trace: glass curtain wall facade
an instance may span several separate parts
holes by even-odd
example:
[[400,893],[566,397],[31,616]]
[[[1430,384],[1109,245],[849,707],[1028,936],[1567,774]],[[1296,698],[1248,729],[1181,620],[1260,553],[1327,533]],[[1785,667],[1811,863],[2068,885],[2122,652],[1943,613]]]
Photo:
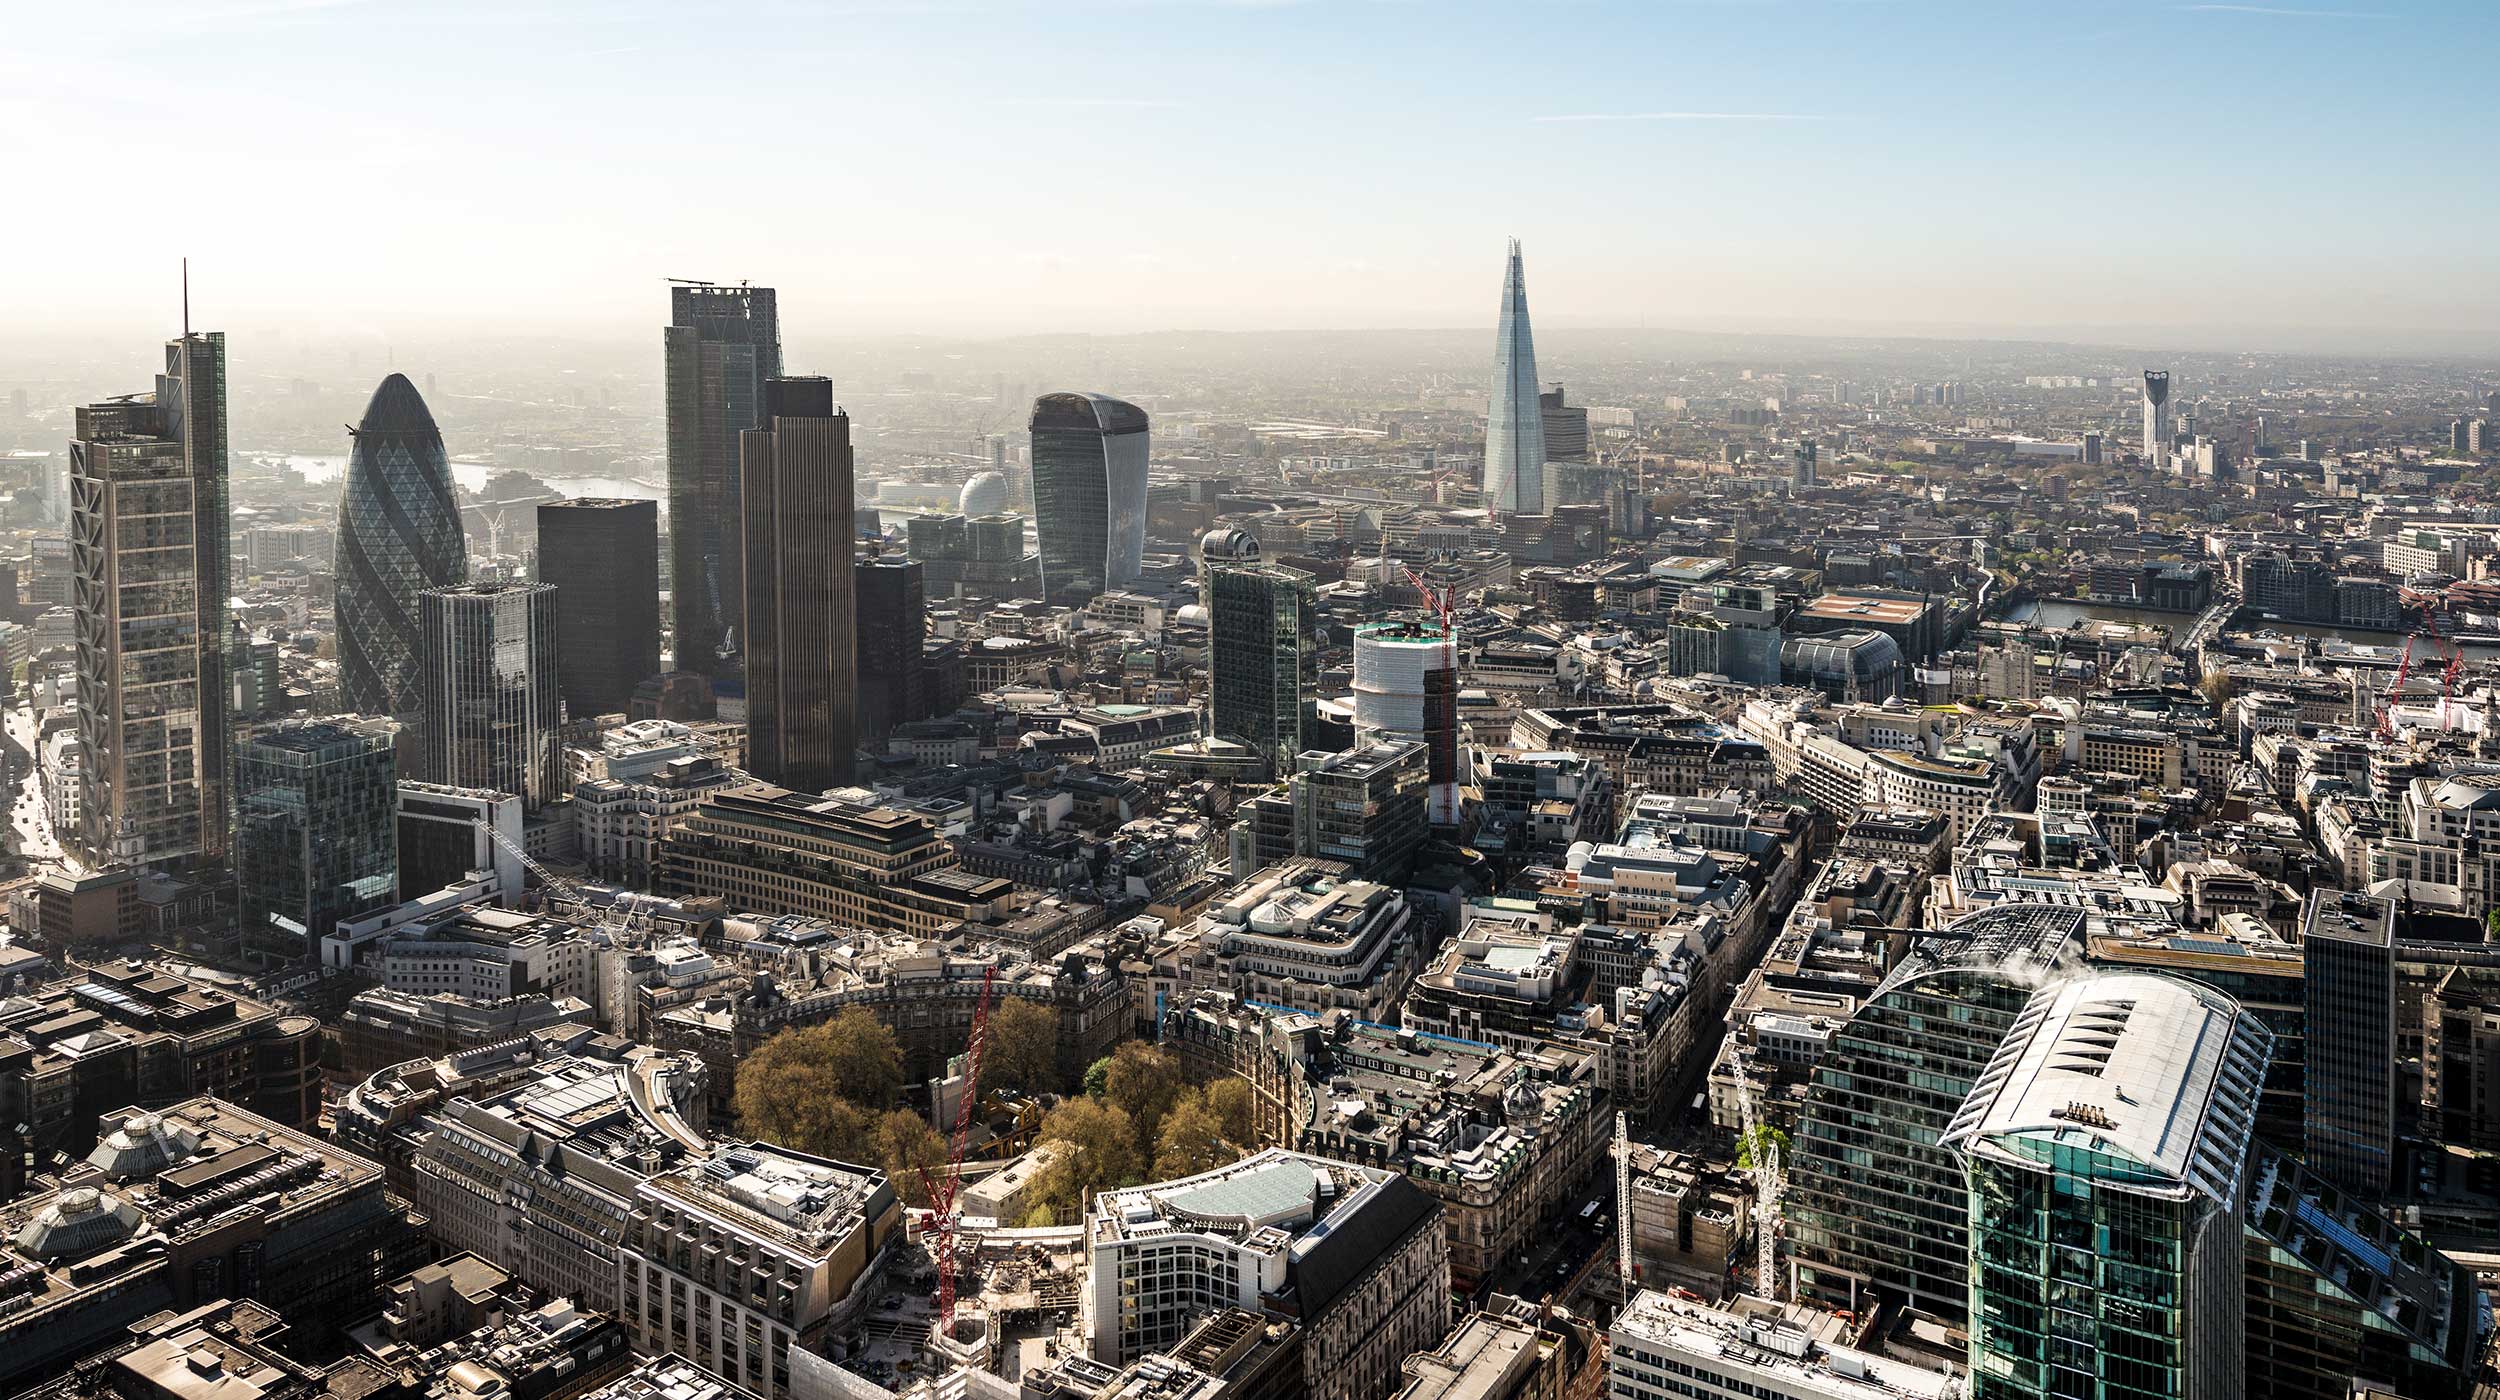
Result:
[[154,865],[225,859],[229,844],[230,697],[227,650],[231,644],[226,364],[223,334],[205,332],[170,341],[154,393],[79,408],[71,451],[70,559],[80,737],[86,756],[81,782],[78,842],[99,859]]
[[421,781],[516,795],[532,811],[559,795],[561,703],[557,685],[555,588],[539,583],[499,583],[430,590],[420,596],[420,627],[423,643],[416,776]]
[[243,951],[270,964],[317,957],[319,940],[340,922],[395,903],[397,888],[397,800],[394,725],[379,719],[341,718],[284,724],[253,736],[238,752],[236,858],[242,901]]
[[776,293],[772,288],[691,284],[672,287],[672,320],[664,335],[670,580],[674,667],[717,677],[729,669],[728,658],[740,643],[743,581],[740,435],[764,424],[766,383],[782,376]]
[[1863,1314],[1880,1300],[1907,1305],[1958,1322],[1969,1310],[1967,1205],[1961,1161],[1942,1145],[1943,1134],[2040,982],[2079,953],[2085,919],[2080,911],[2029,906],[1992,909],[1968,916],[1913,950],[1835,1036],[1815,1069],[1790,1151],[1784,1211],[1796,1293]]
[[1307,573],[1279,566],[1243,563],[1211,567],[1206,583],[1210,644],[1210,724],[1213,738],[1245,745],[1258,753],[1268,777],[1282,776],[1300,752],[1316,679],[1317,654],[1313,582]]
[[2322,1176],[2349,1190],[2376,1194],[2387,1189],[2394,1157],[2397,1039],[2393,903],[2364,892],[2317,891],[2305,915],[2302,946],[2308,1061],[2304,1090],[2306,1160]]
[[417,390],[404,375],[394,373],[378,385],[356,430],[341,491],[335,605],[342,699],[346,710],[367,715],[405,717],[416,712],[421,647],[418,626],[418,596],[428,589],[457,585],[467,577],[464,527],[441,434]]
[[1097,394],[1055,393],[1036,399],[1030,425],[1035,507],[1043,587],[1047,601],[1075,606],[1134,582],[1141,572],[1147,501],[1149,417],[1133,405]]
[[1490,402],[1482,482],[1486,507],[1498,514],[1545,515],[1545,434],[1520,245],[1514,238],[1509,247],[1496,339],[1493,388]]
[[660,647],[657,502],[645,500],[583,498],[538,507],[538,580],[555,587],[560,684],[568,718],[578,721],[602,714],[627,712],[635,688],[660,672]]
[[851,780],[858,733],[858,701],[853,450],[848,416],[835,407],[829,381],[821,378],[777,379],[767,387],[768,423],[743,437],[746,575],[748,767],[759,777],[798,792],[816,793]]
[[899,725],[926,717],[929,711],[923,661],[927,630],[924,567],[919,560],[890,556],[859,561],[854,569],[857,642],[858,726],[861,741],[879,745]]

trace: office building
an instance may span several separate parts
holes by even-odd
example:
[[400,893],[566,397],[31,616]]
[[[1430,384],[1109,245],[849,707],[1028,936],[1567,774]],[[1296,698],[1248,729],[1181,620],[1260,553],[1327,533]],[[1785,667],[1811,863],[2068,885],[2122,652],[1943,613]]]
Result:
[[1417,740],[1425,746],[1431,822],[1442,825],[1454,825],[1459,817],[1459,787],[1463,780],[1457,703],[1460,678],[1454,629],[1439,622],[1406,621],[1370,624],[1355,630],[1353,653],[1356,728],[1359,735],[1375,739],[1404,738]]
[[2189,982],[2123,972],[2067,980],[2036,992],[1948,1130],[1944,1145],[1962,1155],[1969,1190],[1972,1400],[2135,1396],[2233,1400],[2245,1395],[2244,1209],[2253,1124],[2272,1037],[2227,996]]
[[2078,956],[2086,917],[2078,910],[2026,904],[1981,911],[1918,943],[1832,1035],[1814,1069],[1788,1158],[1787,1240],[1797,1295],[1863,1314],[1887,1302],[1961,1321],[1969,1308],[1968,1225],[1961,1164],[1939,1141],[2041,979]]
[[2345,1189],[2371,1197],[2387,1190],[2393,1165],[2396,1109],[2397,1023],[2393,900],[2364,892],[2313,890],[2305,916],[2302,946],[2307,1035],[2307,1072],[2304,1095],[2307,1164],[2314,1172]]
[[660,673],[658,502],[647,500],[584,498],[539,505],[537,580],[554,588],[559,689],[568,718],[577,723],[600,715],[627,713],[635,688]]
[[2141,403],[2142,421],[2142,453],[2145,467],[2159,472],[2166,468],[2174,433],[2170,403],[2171,376],[2168,370],[2143,370]]
[[506,792],[453,787],[406,779],[398,784],[397,815],[398,872],[402,899],[417,899],[456,884],[466,884],[472,872],[485,872],[503,891],[521,890],[525,871],[515,853],[523,848],[522,799]]
[[718,676],[742,639],[741,434],[765,424],[766,383],[782,376],[776,293],[770,288],[692,283],[671,288],[672,320],[664,335],[673,668]]
[[1201,544],[1209,640],[1209,733],[1214,739],[1243,745],[1258,754],[1261,774],[1273,778],[1289,769],[1311,724],[1318,654],[1314,585],[1310,574],[1260,562],[1258,540],[1239,529],[1211,531]]
[[1948,1370],[1928,1368],[1854,1349],[1819,1336],[1812,1316],[1745,1299],[1722,1309],[1696,1300],[1688,1288],[1671,1293],[1639,1289],[1612,1322],[1605,1373],[1607,1400],[1950,1400],[1962,1400],[1962,1381]]
[[378,385],[356,429],[341,490],[336,551],[335,614],[342,706],[351,713],[409,719],[417,710],[422,654],[418,598],[426,590],[457,585],[467,578],[463,521],[442,436],[416,388],[404,375],[393,373]]
[[1080,1311],[1091,1356],[1112,1366],[1176,1346],[1199,1320],[1226,1307],[1294,1322],[1301,1342],[1303,1391],[1312,1400],[1385,1400],[1401,1386],[1405,1358],[1434,1349],[1448,1331],[1451,1309],[1441,1208],[1402,1174],[1271,1148],[1207,1173],[1097,1194],[1084,1225],[1090,1265]]
[[1097,595],[1133,584],[1141,571],[1147,502],[1149,416],[1133,405],[1097,394],[1061,392],[1042,396],[1035,401],[1030,424],[1035,521],[1040,543],[1041,581],[1048,601],[1079,607]]
[[1008,880],[973,875],[960,869],[951,845],[925,817],[896,810],[758,784],[708,793],[699,809],[676,822],[659,843],[659,877],[663,892],[724,898],[731,907],[763,914],[799,914],[825,919],[842,926],[942,936],[964,922],[984,923],[1015,888]]
[[899,555],[859,560],[854,569],[858,742],[879,748],[898,725],[929,717],[928,688],[923,655],[927,637],[924,567],[920,561]]
[[71,452],[70,554],[79,741],[83,751],[77,841],[99,859],[151,865],[223,860],[228,854],[230,567],[226,353],[223,333],[187,334],[166,344],[166,368],[152,392],[78,408]]
[[1308,752],[1297,756],[1284,793],[1268,792],[1241,804],[1228,841],[1234,871],[1244,874],[1296,855],[1346,863],[1362,878],[1402,884],[1412,872],[1415,858],[1430,833],[1427,806],[1428,771],[1424,746],[1413,740],[1385,737],[1365,740],[1344,753]]
[[970,518],[960,515],[921,515],[904,519],[908,554],[923,565],[926,593],[941,599],[1000,599],[1035,596],[1039,589],[1039,555],[1025,548],[1026,524],[1021,516],[1003,513]]
[[1800,440],[1792,449],[1792,486],[1799,488],[1809,488],[1818,484],[1818,463],[1819,443],[1811,437]]
[[2104,435],[2096,430],[2082,434],[2079,459],[2083,465],[2102,465],[2104,456]]
[[[1567,405],[1564,385],[1556,384],[1552,389],[1539,394],[1539,407],[1545,460],[1548,465],[1589,462],[1590,449],[1589,414],[1587,407]],[[1523,309],[1522,326],[1526,322]]]
[[275,963],[311,959],[336,924],[397,901],[397,793],[394,727],[387,719],[345,718],[290,722],[252,735],[238,752],[236,859],[242,911],[241,935],[244,952]]
[[430,590],[420,596],[421,665],[417,741],[411,775],[423,782],[513,794],[532,810],[561,795],[558,732],[561,716],[555,644],[555,589],[538,583],[489,583]]
[[1482,481],[1483,496],[1487,509],[1497,515],[1546,514],[1544,494],[1545,436],[1520,247],[1515,238],[1510,243],[1497,331]]
[[742,439],[745,575],[745,678],[750,767],[760,778],[802,791],[819,791],[850,782],[858,733],[858,703],[854,560],[853,456],[849,418],[835,406],[828,379],[811,377],[773,380],[766,387],[766,421]]

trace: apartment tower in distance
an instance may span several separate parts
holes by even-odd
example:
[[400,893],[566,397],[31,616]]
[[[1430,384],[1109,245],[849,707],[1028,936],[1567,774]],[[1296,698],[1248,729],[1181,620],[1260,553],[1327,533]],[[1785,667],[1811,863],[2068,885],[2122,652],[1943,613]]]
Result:
[[556,630],[560,688],[569,720],[580,721],[602,714],[626,712],[636,686],[660,673],[658,597],[658,505],[650,500],[583,498],[538,506],[538,580],[556,588]]
[[417,706],[419,661],[418,598],[425,590],[458,584],[466,578],[464,527],[442,437],[417,389],[404,375],[393,373],[376,388],[355,434],[341,490],[336,558],[335,611],[342,705],[349,712],[388,717],[413,717]]
[[672,320],[664,335],[670,577],[674,668],[718,676],[741,638],[741,433],[764,424],[764,385],[782,373],[776,297],[773,288],[683,283],[672,288]]
[[1149,444],[1149,416],[1132,404],[1092,393],[1053,393],[1036,399],[1030,424],[1035,510],[1045,596],[1050,602],[1076,606],[1135,581],[1141,571],[1145,530]]
[[1209,737],[1240,744],[1258,753],[1265,777],[1280,780],[1292,770],[1308,724],[1315,691],[1318,650],[1313,579],[1301,571],[1261,562],[1257,538],[1236,527],[1209,531],[1200,542],[1209,635]]
[[835,407],[828,379],[810,377],[774,380],[767,385],[765,423],[742,438],[745,581],[745,673],[749,730],[748,767],[761,779],[810,794],[850,782],[858,733],[854,532],[854,469],[849,418]]
[[99,859],[154,865],[223,860],[229,852],[229,687],[227,673],[230,593],[226,355],[223,333],[190,333],[166,344],[166,370],[146,392],[78,408],[71,452],[70,556],[79,737],[84,749],[77,842]]
[[2173,434],[2170,402],[2171,378],[2168,370],[2143,370],[2142,409],[2142,450],[2145,467],[2158,473],[2166,468]]
[[415,779],[452,787],[512,794],[533,811],[559,795],[561,752],[557,739],[561,716],[557,676],[555,589],[541,583],[490,583],[435,589],[420,595],[421,665]]
[[1482,481],[1486,507],[1498,515],[1541,515],[1546,513],[1544,474],[1546,443],[1520,247],[1516,239],[1510,241],[1498,326]]

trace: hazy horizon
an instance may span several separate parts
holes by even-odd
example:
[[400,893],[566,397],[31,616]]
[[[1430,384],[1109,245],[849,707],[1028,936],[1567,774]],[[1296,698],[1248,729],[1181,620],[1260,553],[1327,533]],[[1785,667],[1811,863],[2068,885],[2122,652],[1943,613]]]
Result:
[[0,311],[13,336],[159,336],[179,314],[179,258],[192,258],[195,322],[319,339],[536,334],[646,337],[664,318],[666,276],[776,286],[789,339],[1492,328],[1504,237],[1522,238],[1537,328],[2046,341],[2145,348],[2500,355],[2500,197],[2479,176],[2499,111],[2489,10],[2468,2],[2269,5],[2104,0],[2046,7],[1854,0],[1512,6],[1216,0],[923,0],[689,12],[657,3],[432,4],[412,13],[366,0],[138,0],[22,14],[0,66],[0,148],[28,210],[4,238],[15,254]]

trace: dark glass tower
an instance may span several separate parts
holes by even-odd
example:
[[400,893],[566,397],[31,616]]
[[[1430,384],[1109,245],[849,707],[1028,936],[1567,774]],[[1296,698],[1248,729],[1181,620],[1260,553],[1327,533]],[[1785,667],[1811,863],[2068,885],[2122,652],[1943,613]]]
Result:
[[463,524],[441,435],[417,389],[404,375],[394,373],[380,382],[357,429],[342,489],[336,571],[336,619],[342,701],[347,710],[368,715],[406,717],[415,713],[419,657],[418,596],[426,590],[458,584],[467,576]]
[[497,583],[434,589],[420,595],[421,673],[416,773],[418,780],[517,795],[532,810],[559,795],[559,705],[555,640],[555,589],[540,583]]
[[777,379],[766,386],[766,425],[745,434],[742,440],[746,618],[745,673],[749,735],[748,766],[761,778],[797,791],[816,792],[850,781],[858,729],[854,556],[853,459],[848,417],[834,406],[829,380],[812,378]]
[[381,719],[345,718],[288,722],[254,735],[238,750],[236,861],[242,898],[242,940],[246,952],[276,964],[311,958],[338,922],[393,903],[397,888],[397,800],[393,726]]
[[899,556],[860,560],[854,570],[856,617],[859,739],[871,743],[879,742],[899,725],[926,717],[928,709],[923,663],[927,626],[922,562]]
[[225,343],[221,333],[186,334],[166,345],[166,368],[152,393],[78,408],[71,457],[70,554],[80,738],[85,749],[78,839],[96,858],[153,865],[224,859],[228,855],[230,742],[228,441]]
[[1042,582],[1047,600],[1076,606],[1134,581],[1141,571],[1147,497],[1149,419],[1142,409],[1095,393],[1055,393],[1036,399],[1030,425],[1036,526],[1040,539]]
[[601,714],[626,712],[636,686],[660,673],[658,595],[658,506],[653,500],[577,499],[538,507],[538,580],[555,587],[560,689],[569,719],[579,721]]
[[2312,892],[2302,939],[2308,1060],[2304,1095],[2307,1163],[2321,1178],[2366,1197],[2386,1192],[2393,1167],[2396,1110],[2397,1012],[2393,901],[2369,893],[2320,890]]
[[1237,529],[1210,531],[1201,544],[1210,642],[1209,724],[1212,738],[1243,744],[1260,754],[1268,777],[1281,778],[1292,769],[1310,719],[1315,690],[1317,655],[1313,579],[1302,571],[1260,563],[1256,539]]
[[693,284],[672,288],[672,324],[664,331],[673,665],[715,676],[725,670],[727,654],[742,643],[741,433],[764,425],[765,384],[782,374],[776,296],[771,288]]

